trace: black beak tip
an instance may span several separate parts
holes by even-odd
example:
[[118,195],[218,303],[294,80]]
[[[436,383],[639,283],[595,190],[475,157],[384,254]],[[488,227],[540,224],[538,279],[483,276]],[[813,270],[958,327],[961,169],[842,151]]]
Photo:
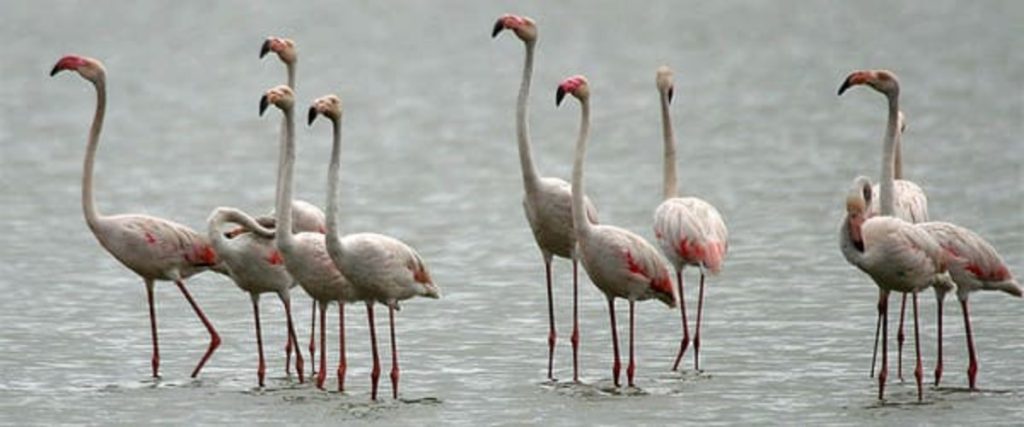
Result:
[[852,85],[849,80],[850,79],[846,79],[843,83],[838,90],[837,95],[841,95],[848,89],[852,86]]
[[270,40],[266,40],[263,44],[261,48],[259,57],[262,59],[270,50]]
[[667,94],[667,98],[669,103],[671,103],[673,99],[674,91],[674,87],[669,87]]
[[314,122],[317,116],[317,112],[315,108],[316,107],[310,107],[308,111],[308,123],[307,121],[308,126],[311,126]]
[[61,71],[59,67],[56,65],[51,69],[50,74],[51,77],[54,76]]
[[504,25],[501,19],[499,19],[494,25],[492,31],[492,38],[494,38],[504,29]]
[[560,104],[565,96],[566,92],[562,87],[557,88],[556,97],[556,107],[561,105]]
[[265,95],[260,98],[259,115],[261,116],[263,115],[269,105],[268,97]]

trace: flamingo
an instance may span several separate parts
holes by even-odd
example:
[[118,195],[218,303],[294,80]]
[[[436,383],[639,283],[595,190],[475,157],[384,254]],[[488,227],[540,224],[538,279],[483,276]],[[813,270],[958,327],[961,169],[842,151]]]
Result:
[[[957,297],[961,305],[964,321],[969,358],[968,371],[968,381],[970,390],[976,390],[976,379],[978,368],[977,355],[973,338],[968,307],[968,300],[970,293],[981,290],[992,290],[1001,291],[1017,297],[1022,297],[1021,285],[1015,280],[1004,262],[993,246],[971,230],[948,222],[927,222],[919,225],[934,238],[953,260],[949,264],[948,269],[957,289]],[[942,369],[941,360],[942,348],[941,305],[946,292],[942,292],[938,295],[939,309],[938,347],[939,363],[936,368],[935,385],[939,385]]]
[[[579,382],[578,352],[580,343],[577,306],[578,296],[578,266],[571,208],[572,198],[570,184],[559,178],[540,176],[532,159],[527,113],[527,106],[533,70],[534,49],[537,39],[537,26],[531,18],[507,14],[498,19],[492,30],[492,38],[497,36],[505,29],[512,30],[525,46],[525,58],[516,111],[516,130],[520,163],[524,187],[523,208],[544,262],[547,293],[549,326],[548,343],[548,379],[553,381],[553,361],[556,335],[553,304],[551,263],[554,256],[571,259],[573,268],[573,328],[571,339],[573,354],[573,382]],[[589,199],[585,197],[586,218],[593,223],[597,223],[597,212]]]
[[272,104],[283,112],[285,119],[285,133],[280,142],[284,147],[278,175],[278,191],[275,210],[277,227],[275,243],[283,258],[288,272],[319,305],[320,323],[320,367],[317,378],[317,387],[322,389],[326,378],[326,310],[329,303],[336,300],[339,306],[339,349],[340,359],[337,371],[339,391],[344,391],[344,379],[347,368],[344,331],[344,303],[362,300],[357,291],[330,259],[323,234],[312,232],[293,233],[291,207],[295,153],[294,144],[294,94],[288,86],[280,85],[265,92],[260,102],[260,116]]
[[589,131],[589,84],[585,76],[577,75],[563,80],[556,91],[556,105],[560,104],[567,92],[581,103],[581,122],[575,153],[572,180],[572,207],[574,230],[584,268],[591,280],[605,295],[608,302],[613,344],[613,361],[612,374],[615,387],[619,386],[620,361],[619,354],[614,299],[621,298],[628,300],[630,317],[629,364],[626,371],[629,386],[633,388],[636,365],[634,354],[635,323],[634,318],[635,302],[655,298],[674,308],[675,302],[671,279],[665,262],[654,247],[641,237],[627,230],[614,226],[593,224],[585,217],[583,170],[584,159]]
[[[262,45],[260,51],[260,58],[264,57],[271,52],[275,53],[286,66],[288,86],[294,91],[296,90],[296,79],[297,53],[294,40],[272,36],[267,38]],[[300,200],[292,200],[292,206],[293,228],[296,233],[307,232],[314,232],[325,233],[325,216],[322,210],[310,203]],[[311,303],[311,331],[309,347],[311,365],[315,368],[315,338],[317,303],[315,297]],[[262,217],[260,222],[266,226],[273,226],[274,210]],[[284,128],[282,124],[282,139]]]
[[656,75],[656,85],[660,95],[662,126],[664,142],[663,201],[654,213],[654,232],[661,251],[675,268],[679,297],[683,336],[672,370],[677,370],[690,341],[685,308],[683,270],[688,265],[697,267],[700,271],[700,286],[696,329],[694,339],[694,369],[699,371],[700,328],[704,295],[705,273],[715,274],[719,272],[728,247],[728,231],[721,216],[714,206],[699,198],[678,196],[675,160],[675,143],[669,109],[674,92],[673,73],[668,66],[658,67]]
[[191,377],[195,378],[220,344],[221,339],[214,327],[187,289],[184,281],[191,276],[210,269],[220,272],[224,269],[209,239],[186,226],[161,218],[139,214],[103,215],[97,209],[93,194],[93,168],[106,108],[106,71],[102,63],[97,59],[74,55],[63,56],[55,65],[49,74],[53,76],[65,70],[74,71],[94,85],[97,95],[97,103],[88,138],[82,181],[82,203],[86,223],[103,248],[124,265],[142,278],[146,287],[153,347],[151,365],[153,377],[159,377],[159,349],[154,300],[155,281],[173,281],[186,299],[210,335],[210,342],[206,351],[192,372]]
[[[919,337],[917,292],[931,286],[951,286],[951,279],[946,269],[947,257],[938,243],[923,229],[895,216],[894,189],[894,162],[895,148],[898,138],[899,84],[895,75],[887,70],[865,70],[852,72],[838,89],[839,96],[852,86],[867,85],[886,96],[889,107],[888,121],[884,142],[882,177],[880,184],[880,215],[868,218],[859,224],[847,220],[853,244],[862,247],[863,257],[858,266],[872,278],[880,290],[878,309],[882,324],[882,364],[879,375],[879,400],[883,399],[888,367],[887,344],[887,306],[890,292],[912,293],[916,358],[915,375],[919,401],[923,400],[922,366]],[[851,210],[848,202],[848,218],[857,217]]]
[[366,299],[373,360],[373,368],[371,372],[371,399],[376,401],[380,367],[376,338],[373,306],[376,301],[388,306],[391,344],[392,368],[390,374],[393,398],[397,399],[400,374],[395,336],[394,312],[399,309],[399,302],[418,296],[440,299],[440,290],[432,281],[427,268],[419,255],[413,248],[394,238],[376,233],[365,233],[351,234],[339,237],[337,224],[339,171],[340,165],[342,102],[337,95],[327,95],[314,101],[308,112],[308,124],[312,126],[319,114],[332,121],[333,141],[328,176],[327,226],[326,243],[328,252],[332,260]]

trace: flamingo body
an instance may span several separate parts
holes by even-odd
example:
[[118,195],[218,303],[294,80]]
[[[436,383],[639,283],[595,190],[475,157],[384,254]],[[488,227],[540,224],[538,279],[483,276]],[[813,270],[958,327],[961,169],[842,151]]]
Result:
[[[565,258],[572,258],[576,240],[573,231],[573,223],[571,206],[572,200],[571,185],[562,179],[550,177],[542,177],[535,188],[527,191],[523,198],[523,208],[536,241],[542,252]],[[585,198],[584,203],[588,219],[592,223],[597,223],[597,212],[589,198]]]
[[727,251],[728,232],[721,216],[713,206],[698,198],[688,197],[666,199],[656,210],[654,227],[656,239],[662,252],[678,271],[685,266],[696,266],[715,274],[720,271],[723,259]]

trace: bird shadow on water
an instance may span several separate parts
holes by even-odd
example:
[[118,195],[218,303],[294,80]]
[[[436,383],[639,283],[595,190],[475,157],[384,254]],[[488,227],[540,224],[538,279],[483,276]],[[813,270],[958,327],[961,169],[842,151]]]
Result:
[[687,387],[694,383],[712,379],[711,375],[707,374],[702,371],[677,371],[650,378],[638,378],[644,387],[615,386],[611,378],[601,379],[593,382],[579,381],[581,382],[552,380],[539,383],[542,389],[569,397],[584,399],[599,399],[606,398],[656,396],[676,395],[685,393]]

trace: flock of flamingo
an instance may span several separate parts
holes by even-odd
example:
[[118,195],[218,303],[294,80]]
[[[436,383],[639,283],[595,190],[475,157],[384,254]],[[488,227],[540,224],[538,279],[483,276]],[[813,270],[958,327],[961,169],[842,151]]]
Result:
[[[326,215],[312,203],[292,199],[295,146],[295,44],[292,40],[270,37],[262,45],[260,58],[273,51],[286,66],[288,83],[268,89],[260,100],[260,116],[272,105],[282,113],[275,207],[269,215],[252,216],[236,208],[218,207],[209,216],[205,235],[170,220],[139,214],[102,215],[95,206],[92,181],[94,162],[106,108],[106,71],[100,60],[74,55],[64,56],[52,67],[51,76],[65,70],[74,71],[96,87],[97,103],[88,138],[82,182],[82,202],[86,223],[104,249],[143,279],[147,292],[152,342],[152,376],[158,377],[160,359],[153,289],[156,281],[173,281],[210,334],[210,344],[190,375],[195,378],[222,341],[216,330],[187,289],[184,280],[207,269],[225,275],[251,296],[258,352],[257,382],[263,388],[266,373],[259,313],[259,295],[276,292],[287,316],[286,373],[290,374],[293,353],[298,382],[304,382],[304,363],[291,313],[290,290],[298,284],[314,301],[309,353],[310,364],[315,366],[317,309],[320,317],[319,366],[315,370],[317,388],[324,389],[327,375],[326,312],[331,302],[337,302],[339,335],[338,391],[345,391],[346,364],[344,305],[365,302],[372,350],[371,399],[376,400],[381,371],[374,316],[376,302],[388,307],[392,364],[390,375],[393,399],[398,397],[399,370],[394,315],[400,302],[417,296],[440,298],[440,291],[416,250],[395,238],[375,233],[341,234],[338,226],[342,101],[336,94],[315,99],[307,111],[310,127],[321,116],[331,122],[333,133],[329,166]],[[524,189],[523,208],[544,262],[549,320],[547,377],[552,381],[556,336],[552,290],[552,257],[569,258],[573,267],[572,353],[574,382],[579,382],[578,261],[607,300],[613,348],[612,379],[618,388],[621,368],[615,306],[617,297],[629,301],[629,362],[626,372],[628,386],[635,386],[634,315],[636,302],[656,298],[671,307],[679,306],[682,336],[672,369],[677,370],[691,342],[684,295],[683,269],[692,265],[701,273],[693,345],[694,370],[699,370],[700,333],[706,276],[719,273],[728,249],[728,230],[716,207],[697,197],[680,197],[676,174],[675,141],[669,107],[673,97],[673,73],[667,66],[656,69],[664,145],[663,202],[655,209],[653,229],[658,248],[631,231],[598,222],[597,210],[585,195],[583,171],[590,126],[590,85],[583,75],[568,77],[556,87],[556,105],[570,95],[579,102],[581,114],[571,181],[540,175],[532,159],[527,111],[538,30],[531,18],[506,14],[493,25],[492,38],[509,29],[525,44],[525,57],[516,110],[516,133]],[[871,277],[879,289],[875,355],[881,330],[882,360],[878,376],[878,399],[883,399],[888,370],[888,301],[890,292],[903,293],[898,338],[900,361],[902,356],[904,314],[908,293],[913,306],[918,400],[923,399],[917,293],[931,286],[938,301],[938,348],[934,382],[938,386],[942,373],[942,303],[947,292],[955,290],[962,307],[969,353],[968,385],[975,390],[978,365],[968,313],[968,295],[975,290],[998,290],[1020,297],[1023,292],[994,248],[974,232],[947,222],[929,221],[926,196],[919,186],[903,178],[900,141],[905,124],[899,105],[899,83],[893,72],[866,69],[850,74],[839,89],[840,96],[852,86],[865,85],[887,96],[888,121],[884,137],[881,182],[875,186],[864,175],[855,178],[846,196],[846,215],[840,226],[840,248],[847,261]],[[668,266],[675,268],[675,288]]]

